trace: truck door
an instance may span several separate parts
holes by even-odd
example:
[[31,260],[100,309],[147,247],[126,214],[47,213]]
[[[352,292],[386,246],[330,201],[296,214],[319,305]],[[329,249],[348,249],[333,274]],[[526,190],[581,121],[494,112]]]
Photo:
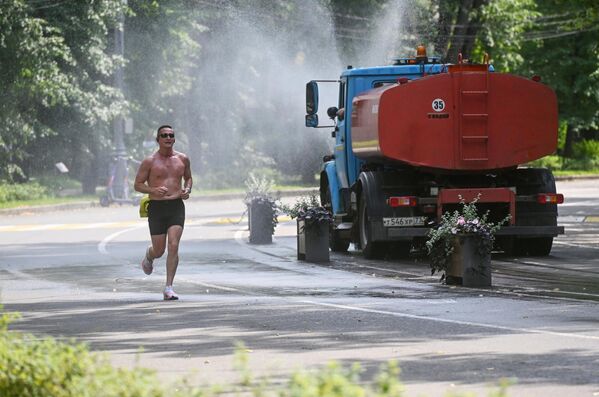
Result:
[[[346,120],[348,115],[345,111],[345,117],[338,119],[337,129],[335,139],[335,146],[334,150],[336,169],[340,189],[346,189],[349,187],[347,171],[346,140],[347,135],[346,126]],[[346,92],[347,85],[346,83],[346,79],[342,79],[339,88],[339,101],[338,105],[339,109],[347,110],[345,102],[347,97]]]

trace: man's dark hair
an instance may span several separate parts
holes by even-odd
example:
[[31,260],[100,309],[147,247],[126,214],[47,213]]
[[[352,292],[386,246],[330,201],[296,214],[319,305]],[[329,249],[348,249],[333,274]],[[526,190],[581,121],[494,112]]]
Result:
[[159,134],[162,129],[167,128],[173,130],[172,126],[168,125],[161,125],[157,130],[157,134]]
[[157,130],[156,141],[158,142],[159,137],[160,133],[161,130],[166,128],[170,129],[174,131],[172,127],[173,126],[167,125],[161,125]]

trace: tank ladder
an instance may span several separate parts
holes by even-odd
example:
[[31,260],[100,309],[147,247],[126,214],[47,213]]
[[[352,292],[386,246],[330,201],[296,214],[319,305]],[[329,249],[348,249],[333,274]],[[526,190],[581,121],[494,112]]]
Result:
[[467,68],[462,69],[459,80],[459,122],[458,126],[459,132],[459,159],[463,162],[479,162],[488,161],[489,156],[488,151],[489,142],[488,127],[488,116],[489,74],[488,65],[484,65],[484,70],[481,70],[480,65],[475,65],[479,67],[474,70]]

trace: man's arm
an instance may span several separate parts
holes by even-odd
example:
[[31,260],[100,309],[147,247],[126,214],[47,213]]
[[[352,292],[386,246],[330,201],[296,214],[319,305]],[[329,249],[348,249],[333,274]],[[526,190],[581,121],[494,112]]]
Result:
[[191,170],[190,166],[190,162],[189,158],[185,155],[183,155],[183,161],[185,165],[184,174],[183,173],[184,185],[183,190],[181,196],[182,199],[186,199],[189,198],[189,194],[191,193],[193,183]]
[[150,163],[149,159],[145,158],[141,163],[136,175],[134,183],[134,189],[139,192],[147,194],[151,192],[151,189],[146,183],[149,177],[149,172],[151,163]]
[[158,197],[163,196],[167,193],[168,189],[164,186],[158,187],[150,187],[147,183],[149,176],[151,166],[152,162],[150,158],[147,158],[142,161],[135,178],[134,187],[135,190],[141,193],[149,194],[152,196]]

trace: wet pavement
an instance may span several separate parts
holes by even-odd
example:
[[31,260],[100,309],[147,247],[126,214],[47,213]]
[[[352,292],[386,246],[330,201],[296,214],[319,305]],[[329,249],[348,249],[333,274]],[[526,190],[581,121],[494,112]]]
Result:
[[368,261],[357,251],[333,255],[331,263],[319,265],[296,261],[295,223],[283,220],[277,228],[273,245],[250,245],[247,241],[247,225],[240,200],[188,203],[188,221],[181,248],[181,262],[175,286],[182,299],[177,302],[164,302],[160,298],[165,276],[163,259],[157,261],[155,273],[145,277],[138,264],[147,242],[147,227],[131,207],[98,208],[16,217],[0,217],[0,293],[5,309],[24,314],[14,329],[85,341],[95,350],[109,352],[115,365],[131,366],[137,363],[157,370],[161,378],[169,381],[185,374],[194,383],[222,383],[239,378],[233,370],[232,355],[236,341],[243,341],[250,350],[250,365],[256,374],[280,380],[299,367],[316,367],[334,359],[345,364],[361,362],[366,371],[363,378],[370,379],[383,361],[398,359],[409,395],[442,396],[447,391],[472,391],[484,396],[501,377],[513,380],[509,396],[590,396],[599,394],[599,307],[597,303],[599,279],[599,224],[591,218],[599,213],[599,202],[593,183],[577,182],[558,186],[568,198],[560,213],[560,222],[566,226],[567,235],[557,238],[550,258],[521,258],[493,257],[493,289],[471,289],[441,285],[430,273],[426,259],[416,256],[406,260]]

